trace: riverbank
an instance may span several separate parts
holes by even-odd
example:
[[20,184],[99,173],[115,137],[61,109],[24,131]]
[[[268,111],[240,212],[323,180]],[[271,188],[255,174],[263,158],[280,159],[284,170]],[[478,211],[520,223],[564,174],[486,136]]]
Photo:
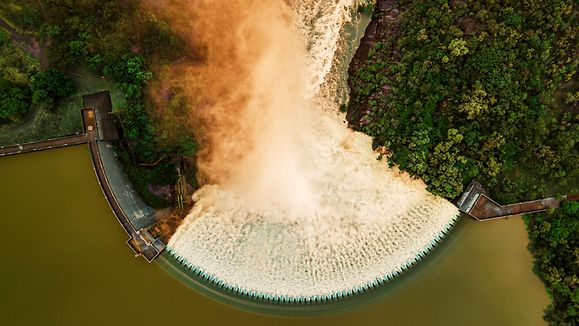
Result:
[[86,69],[82,68],[69,74],[73,80],[78,90],[74,94],[58,102],[58,106],[55,110],[51,110],[33,105],[30,113],[25,122],[18,124],[10,124],[0,125],[0,146],[5,146],[20,143],[34,142],[76,133],[82,132],[82,121],[79,112],[83,106],[82,99],[82,95],[104,91],[110,92],[114,108],[119,109],[125,106],[126,102],[119,88],[108,78],[101,78],[89,72]]

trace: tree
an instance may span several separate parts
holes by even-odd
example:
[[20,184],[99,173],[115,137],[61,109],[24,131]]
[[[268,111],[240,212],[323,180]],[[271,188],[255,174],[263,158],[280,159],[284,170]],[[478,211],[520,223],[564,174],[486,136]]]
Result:
[[0,79],[0,120],[8,120],[17,121],[28,112],[30,105],[30,97],[28,89],[16,85],[6,80]]
[[447,135],[447,139],[436,146],[430,158],[429,163],[430,168],[429,172],[431,175],[427,180],[429,184],[429,190],[436,194],[449,198],[453,198],[459,195],[463,191],[462,178],[462,168],[467,162],[466,157],[460,155],[457,145],[461,143],[464,137],[455,129],[449,129]]
[[75,93],[75,86],[71,78],[60,71],[53,68],[49,69],[38,73],[32,77],[30,86],[33,93],[32,97],[34,103],[45,106],[51,109],[54,107],[55,101]]
[[135,56],[128,59],[126,64],[127,68],[127,72],[129,77],[135,84],[140,85],[145,85],[152,77],[152,73],[146,69],[145,59],[140,56]]
[[487,93],[483,89],[479,87],[475,87],[468,95],[463,96],[462,103],[458,107],[459,111],[467,114],[467,119],[471,120],[477,118],[481,114],[487,113],[489,110],[489,105],[493,101],[487,97]]
[[562,203],[562,209],[565,214],[570,215],[578,215],[579,213],[579,202],[575,201],[566,201]]
[[468,49],[466,41],[462,39],[453,39],[449,45],[448,47],[451,52],[452,56],[458,57],[463,56],[469,53],[469,49]]
[[526,216],[531,243],[531,250],[533,254],[539,275],[545,284],[553,301],[546,311],[545,319],[553,325],[575,325],[579,314],[579,202],[565,201],[562,208],[543,214],[537,214]]

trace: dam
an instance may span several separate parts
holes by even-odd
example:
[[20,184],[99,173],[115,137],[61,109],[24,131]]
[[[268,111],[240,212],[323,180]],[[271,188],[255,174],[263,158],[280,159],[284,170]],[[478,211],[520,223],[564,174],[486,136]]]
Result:
[[[208,59],[205,67],[180,67],[181,86],[186,88],[192,75],[211,86],[204,90],[203,111],[195,112],[207,126],[205,144],[209,151],[200,155],[199,168],[208,181],[192,196],[196,204],[168,243],[166,251],[190,271],[192,277],[204,279],[226,291],[258,300],[287,303],[317,303],[349,297],[385,283],[413,265],[438,243],[452,227],[459,214],[458,209],[448,201],[428,193],[424,184],[392,168],[372,150],[370,137],[348,129],[339,108],[347,91],[344,78],[351,55],[353,36],[345,31],[358,29],[361,17],[357,9],[365,2],[353,0],[329,1],[312,0],[263,2],[237,0],[208,2],[179,8],[183,14],[203,13],[201,22],[193,22],[191,27],[202,31],[208,48]],[[193,87],[189,86],[191,99],[195,98]],[[188,26],[179,26],[186,34]]]

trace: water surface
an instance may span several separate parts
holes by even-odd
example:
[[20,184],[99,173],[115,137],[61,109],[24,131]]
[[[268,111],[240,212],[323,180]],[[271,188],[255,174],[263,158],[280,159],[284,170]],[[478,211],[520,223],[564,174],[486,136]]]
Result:
[[10,157],[0,158],[0,219],[2,226],[0,261],[0,325],[148,325],[156,323],[167,325],[381,325],[543,325],[542,310],[548,305],[548,298],[540,281],[532,272],[532,258],[526,248],[528,242],[522,221],[518,218],[482,223],[466,220],[461,222],[438,252],[395,285],[369,294],[370,303],[338,313],[311,318],[276,317],[242,311],[201,296],[169,275],[157,264],[147,264],[142,258],[135,258],[125,242],[127,238],[104,199],[94,175],[87,147],[83,145],[69,148]]

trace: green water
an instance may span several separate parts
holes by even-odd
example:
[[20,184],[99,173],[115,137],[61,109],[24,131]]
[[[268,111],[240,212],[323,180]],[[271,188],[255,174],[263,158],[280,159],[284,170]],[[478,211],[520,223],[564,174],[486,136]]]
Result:
[[111,212],[100,190],[91,165],[87,146],[69,148],[11,157],[0,158],[0,249],[0,325],[229,325],[543,325],[542,312],[549,302],[541,282],[531,271],[532,259],[526,248],[527,240],[523,224],[518,218],[484,223],[466,220],[459,224],[446,243],[415,270],[390,287],[371,292],[366,304],[344,308],[344,312],[312,318],[275,317],[245,312],[201,296],[175,279],[157,264],[148,264],[142,259],[134,257],[125,242],[127,237]]

